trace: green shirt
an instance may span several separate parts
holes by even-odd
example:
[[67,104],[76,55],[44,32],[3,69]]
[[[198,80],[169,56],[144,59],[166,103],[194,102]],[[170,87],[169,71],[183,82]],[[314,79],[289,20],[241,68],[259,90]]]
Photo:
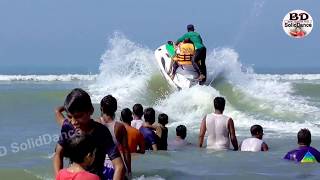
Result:
[[183,41],[188,38],[192,41],[195,47],[195,49],[199,49],[203,47],[204,47],[202,40],[202,39],[199,33],[191,31],[185,34],[177,40],[177,43],[179,43]]

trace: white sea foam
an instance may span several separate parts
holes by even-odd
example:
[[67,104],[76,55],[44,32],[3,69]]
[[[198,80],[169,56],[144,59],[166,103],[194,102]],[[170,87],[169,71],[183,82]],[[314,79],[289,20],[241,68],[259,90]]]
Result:
[[261,125],[264,129],[266,137],[279,138],[283,137],[284,136],[292,136],[292,134],[296,134],[301,128],[307,128],[311,131],[313,136],[320,136],[320,127],[309,121],[293,122],[284,121],[280,121],[276,119],[270,120],[258,119],[255,117],[251,116],[239,111],[230,109],[230,110],[224,113],[229,115],[234,119],[234,123],[238,133],[238,135],[243,136],[250,136],[250,127],[255,124],[257,124]]
[[[300,128],[307,127],[314,131],[319,132],[319,127],[312,125],[320,121],[320,111],[318,107],[313,106],[303,97],[294,95],[294,89],[290,81],[280,81],[274,78],[258,78],[263,76],[255,74],[251,68],[243,66],[239,61],[239,55],[235,50],[228,48],[218,48],[208,53],[206,62],[208,71],[208,79],[222,79],[223,83],[231,84],[233,93],[241,92],[242,96],[238,97],[241,103],[247,103],[256,109],[254,112],[246,111],[241,111],[228,102],[226,109],[226,113],[234,117],[236,125],[242,130],[247,130],[252,125],[257,123],[262,125],[268,130],[275,132],[275,134],[290,133],[295,133]],[[97,78],[96,82],[89,86],[89,90],[93,98],[94,102],[99,102],[102,97],[108,94],[115,95],[121,107],[132,107],[133,103],[139,103],[149,95],[150,88],[148,86],[152,76],[159,73],[156,67],[153,52],[152,50],[137,44],[127,39],[122,35],[117,33],[110,39],[108,48],[101,58],[100,73]],[[158,100],[155,104],[154,108],[158,111],[163,112],[168,114],[170,118],[170,127],[174,127],[179,124],[184,124],[194,132],[198,132],[201,119],[207,113],[212,112],[212,102],[213,98],[224,93],[210,86],[196,86],[189,89],[174,92]],[[146,106],[151,106],[155,103],[149,104],[143,104]],[[315,132],[314,135],[320,135]]]
[[[225,49],[221,49],[215,50],[208,56],[209,62],[209,67],[213,69],[213,72],[219,73],[225,79],[233,86],[234,91],[238,90],[242,91],[245,95],[239,100],[243,100],[248,97],[252,101],[256,100],[262,103],[258,106],[263,110],[271,110],[276,113],[282,113],[287,114],[291,113],[295,114],[299,117],[303,118],[304,114],[314,114],[314,118],[319,118],[320,112],[319,108],[314,106],[310,105],[306,99],[302,97],[293,95],[294,91],[291,82],[283,82],[276,79],[259,79],[252,69],[244,67],[238,60],[239,56],[233,49],[223,48]],[[255,103],[249,101],[247,103]]]
[[98,103],[102,97],[108,94],[112,94],[119,99],[127,101],[132,101],[136,100],[136,97],[143,97],[147,90],[147,84],[151,77],[153,72],[155,72],[155,65],[151,62],[155,62],[154,60],[153,51],[152,51],[125,38],[125,36],[119,33],[115,33],[115,35],[109,41],[109,47],[106,51],[101,58],[102,62],[99,67],[100,73],[95,84],[89,85],[89,89],[93,96],[93,100]]
[[92,81],[96,79],[97,77],[97,75],[90,75],[72,74],[64,74],[62,75],[0,75],[0,81]]
[[[188,126],[188,130],[198,134],[201,121],[206,113],[211,113],[213,109],[212,99],[217,96],[220,96],[219,92],[214,89],[214,88],[206,86],[205,87],[199,86],[194,86],[194,87],[170,94],[168,97],[159,102],[155,107],[158,111],[166,113],[170,118],[170,122],[168,127],[175,127],[181,124]],[[311,130],[314,136],[320,136],[320,127],[316,126],[313,122],[307,121],[296,122],[280,121],[276,119],[259,119],[254,116],[247,114],[237,110],[227,101],[226,107],[225,114],[233,118],[234,120],[238,135],[243,136],[248,136],[250,127],[255,124],[261,124],[267,132],[272,132],[272,134],[268,134],[267,137],[282,137],[278,134],[287,135],[285,134],[291,135],[298,132],[302,128],[307,128]]]

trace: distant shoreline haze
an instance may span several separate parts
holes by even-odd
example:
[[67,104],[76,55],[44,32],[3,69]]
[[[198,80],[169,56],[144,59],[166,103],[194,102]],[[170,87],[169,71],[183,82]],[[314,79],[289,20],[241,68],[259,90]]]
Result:
[[[39,67],[27,66],[25,67],[21,66],[15,67],[12,66],[8,67],[0,67],[0,75],[50,75],[71,74],[85,74],[83,75],[92,74],[99,74],[99,68],[98,66],[82,67],[54,67],[50,66],[46,67]],[[257,67],[253,66],[253,69],[255,73],[260,74],[320,74],[320,67],[281,67],[276,68],[274,67]]]

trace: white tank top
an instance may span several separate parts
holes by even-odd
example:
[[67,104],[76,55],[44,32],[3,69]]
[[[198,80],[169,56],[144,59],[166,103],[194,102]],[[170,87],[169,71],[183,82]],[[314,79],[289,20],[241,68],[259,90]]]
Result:
[[114,131],[115,127],[116,121],[113,121],[108,123],[104,122],[104,124],[109,130],[112,136],[113,141],[116,145],[118,143],[115,135],[115,129]]
[[222,150],[226,150],[230,149],[230,143],[228,125],[228,121],[230,117],[220,114],[211,113],[206,116],[206,126],[208,135],[207,140],[207,149]]
[[241,145],[241,151],[249,151],[256,152],[261,151],[261,148],[263,141],[257,138],[251,137],[253,138],[248,138],[243,141]]

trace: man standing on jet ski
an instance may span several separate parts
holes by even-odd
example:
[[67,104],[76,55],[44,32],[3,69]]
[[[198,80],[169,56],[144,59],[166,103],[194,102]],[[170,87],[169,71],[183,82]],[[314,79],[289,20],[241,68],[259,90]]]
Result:
[[[187,27],[188,32],[186,33],[176,41],[176,45],[177,45],[182,42],[186,39],[190,39],[194,45],[195,47],[195,53],[192,59],[192,63],[193,67],[197,72],[199,76],[198,76],[197,80],[199,80],[201,85],[202,84],[206,81],[206,67],[205,63],[206,55],[206,48],[203,43],[200,34],[194,31],[195,30],[193,25],[192,24],[188,24]],[[199,62],[200,60],[200,65],[198,64]]]

